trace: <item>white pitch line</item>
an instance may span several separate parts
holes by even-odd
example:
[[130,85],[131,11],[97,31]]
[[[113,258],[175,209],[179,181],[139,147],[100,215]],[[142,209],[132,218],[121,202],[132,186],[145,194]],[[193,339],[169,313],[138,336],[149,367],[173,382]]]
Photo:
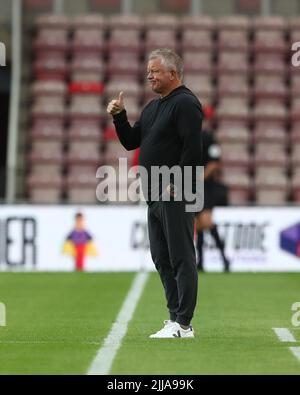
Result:
[[138,302],[142,294],[147,280],[149,276],[149,272],[140,272],[135,277],[132,285],[123,304],[115,322],[112,327],[110,332],[105,339],[102,347],[98,350],[97,354],[90,367],[87,373],[89,375],[104,375],[109,374],[114,359],[123,339],[127,332],[128,324],[132,318]]
[[290,332],[288,328],[272,328],[281,342],[297,342],[297,341],[294,337],[292,333]]
[[298,360],[300,363],[300,347],[289,347],[290,350]]

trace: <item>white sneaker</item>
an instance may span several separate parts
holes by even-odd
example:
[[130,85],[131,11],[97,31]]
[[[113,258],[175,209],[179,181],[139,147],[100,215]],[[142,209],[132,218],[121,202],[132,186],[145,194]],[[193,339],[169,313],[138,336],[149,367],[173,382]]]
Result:
[[154,334],[153,334],[148,337],[153,338],[157,338],[162,337],[159,335],[165,331],[167,327],[171,326],[176,323],[174,322],[176,321],[167,320],[162,321],[164,322],[164,327],[160,330]]
[[165,326],[164,327],[164,328],[154,334],[150,335],[150,338],[194,338],[194,332],[192,326],[185,330],[177,322],[169,321],[164,321]]

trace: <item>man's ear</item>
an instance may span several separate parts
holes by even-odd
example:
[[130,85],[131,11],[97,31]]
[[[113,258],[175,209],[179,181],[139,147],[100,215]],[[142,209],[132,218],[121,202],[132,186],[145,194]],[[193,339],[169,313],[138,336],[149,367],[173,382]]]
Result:
[[174,80],[176,77],[176,71],[174,70],[170,70],[170,80]]

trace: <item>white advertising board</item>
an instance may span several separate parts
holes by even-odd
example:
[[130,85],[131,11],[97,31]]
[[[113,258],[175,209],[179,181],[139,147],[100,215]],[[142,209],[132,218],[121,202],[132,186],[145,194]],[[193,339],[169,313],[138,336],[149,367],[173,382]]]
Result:
[[[75,267],[74,259],[62,253],[65,240],[74,227],[74,217],[77,212],[83,212],[86,227],[98,252],[97,257],[85,256],[84,261],[84,271],[135,271],[140,269],[155,270],[151,259],[147,231],[147,208],[143,206],[39,206],[23,205],[21,206],[1,206],[0,211],[0,271],[13,270],[36,271],[73,271]],[[232,271],[300,271],[300,208],[216,208],[214,212],[215,221],[226,244],[226,251],[232,263]],[[204,267],[208,271],[221,271],[222,267],[219,252],[215,247],[209,233],[205,233]]]

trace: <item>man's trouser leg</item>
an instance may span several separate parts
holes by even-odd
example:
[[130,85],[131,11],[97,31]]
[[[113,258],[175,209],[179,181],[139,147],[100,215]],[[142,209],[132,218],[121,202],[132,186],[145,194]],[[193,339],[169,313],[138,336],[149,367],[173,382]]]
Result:
[[160,202],[153,202],[148,208],[148,228],[150,244],[150,248],[152,259],[159,274],[164,288],[167,301],[167,305],[171,320],[176,322],[178,306],[178,297],[177,284],[173,268],[170,263],[168,247],[161,221],[160,207],[159,206]]
[[178,295],[178,304],[177,317],[176,321],[180,324],[185,325],[189,325],[194,313],[197,299],[198,283],[198,275],[196,265],[196,260],[194,242],[194,225],[195,213],[185,211],[186,203],[183,201],[160,201],[163,227],[168,246],[170,261],[173,268],[177,285]]

